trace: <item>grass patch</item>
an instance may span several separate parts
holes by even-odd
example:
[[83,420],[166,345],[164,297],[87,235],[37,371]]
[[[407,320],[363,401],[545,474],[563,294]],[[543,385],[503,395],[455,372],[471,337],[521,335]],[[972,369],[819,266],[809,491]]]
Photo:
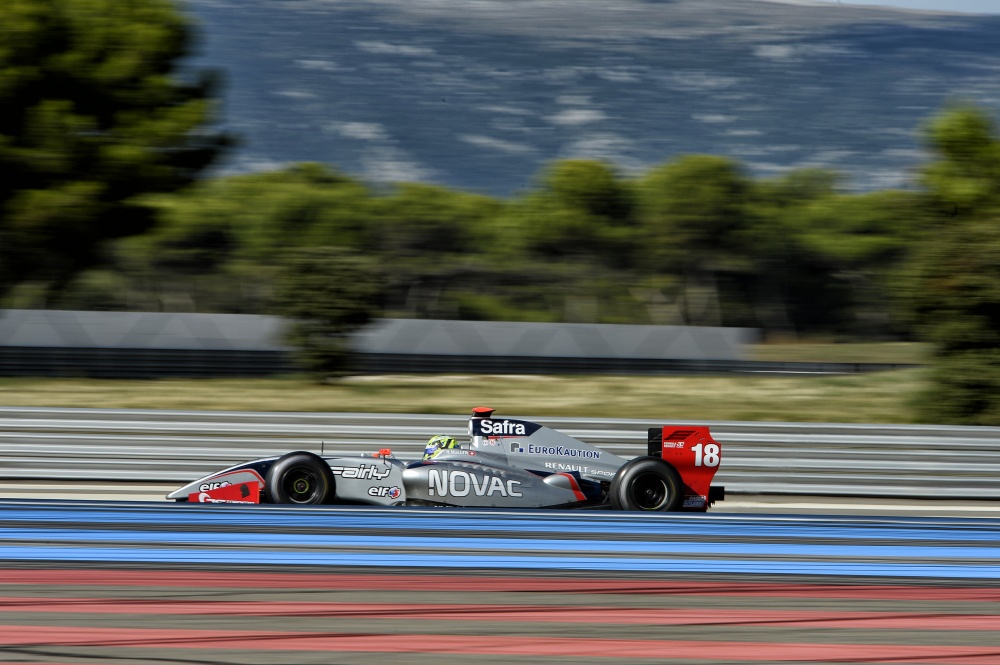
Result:
[[916,369],[845,376],[579,376],[383,375],[354,377],[323,386],[298,377],[258,379],[170,379],[137,381],[36,378],[0,379],[0,406],[322,412],[384,412],[462,414],[475,405],[489,405],[502,414],[533,416],[570,416],[691,420],[748,420],[812,422],[904,423],[914,419],[907,402],[920,385],[925,370]]
[[928,362],[931,355],[931,345],[914,342],[861,343],[780,342],[757,344],[748,347],[748,359],[758,361],[781,362],[875,363],[920,365]]

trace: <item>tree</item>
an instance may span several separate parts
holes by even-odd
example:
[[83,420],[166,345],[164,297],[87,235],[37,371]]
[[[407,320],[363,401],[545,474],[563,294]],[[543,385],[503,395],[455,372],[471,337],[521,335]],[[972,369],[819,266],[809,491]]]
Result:
[[946,111],[929,126],[927,137],[937,159],[925,169],[924,180],[928,199],[939,214],[899,286],[902,296],[908,301],[922,337],[935,345],[930,381],[917,403],[919,419],[954,424],[1000,425],[1000,144],[991,120],[980,110],[965,107]]
[[823,316],[826,326],[839,333],[869,338],[887,337],[903,330],[891,305],[890,283],[926,229],[928,216],[923,212],[923,200],[915,193],[889,190],[862,194],[840,194],[821,197],[799,207],[788,229],[801,260],[806,257],[823,277],[822,284],[810,284],[804,305],[809,301],[817,308],[813,319]]
[[751,189],[749,181],[736,163],[727,158],[701,155],[690,155],[653,169],[641,181],[639,187],[645,245],[643,261],[650,272],[677,276],[681,287],[677,296],[685,323],[695,325],[719,325],[724,323],[724,296],[719,281],[724,273],[742,272],[748,269],[747,256],[748,203]]
[[358,253],[338,248],[322,247],[291,249],[284,258],[276,285],[276,300],[279,313],[290,319],[287,338],[296,350],[301,363],[307,370],[321,378],[340,375],[347,369],[349,358],[349,334],[366,324],[380,311],[386,294],[385,276],[374,261]]
[[973,106],[962,105],[950,108],[932,120],[925,130],[926,141],[936,157],[923,171],[922,180],[930,199],[944,219],[960,220],[1000,212],[1000,142],[996,137],[996,130],[993,120],[982,110]]
[[548,258],[563,258],[619,267],[631,266],[637,238],[632,189],[628,183],[620,179],[612,167],[602,161],[579,159],[555,161],[540,176],[541,187],[527,198],[528,208],[523,233],[531,251]]
[[373,245],[373,197],[364,185],[322,165],[304,163],[273,172],[236,175],[205,180],[178,193],[145,198],[157,213],[157,224],[151,231],[113,243],[115,267],[130,278],[137,290],[136,297],[152,309],[181,307],[194,311],[250,313],[271,309],[273,269],[283,252],[295,247],[332,246],[368,251]]
[[503,204],[491,197],[454,191],[438,186],[408,183],[398,186],[377,203],[377,217],[371,225],[374,250],[391,269],[389,276],[392,298],[389,309],[398,315],[434,318],[460,318],[460,293],[475,291],[481,283],[490,281],[487,276],[493,269],[487,257],[495,250],[497,232],[493,223]]
[[191,82],[178,78],[178,61],[189,54],[191,26],[169,0],[4,0],[0,34],[0,296],[14,284],[31,280],[46,283],[50,295],[56,295],[77,271],[100,262],[105,241],[145,231],[153,223],[153,214],[140,195],[174,191],[190,183],[231,141],[226,135],[205,130],[214,117],[214,79],[206,73]]
[[979,425],[1000,425],[1000,222],[995,220],[958,225],[941,231],[925,245],[906,284],[922,338],[935,345],[930,379],[917,404],[919,419],[931,422]]
[[562,320],[576,322],[631,322],[632,314],[643,315],[643,305],[630,293],[638,238],[632,183],[620,177],[612,166],[602,161],[586,159],[558,160],[546,166],[537,178],[537,186],[507,208],[497,222],[504,235],[493,253],[495,266],[502,266],[509,272],[506,280],[493,282],[507,285],[507,299],[520,317],[530,316],[534,320]]

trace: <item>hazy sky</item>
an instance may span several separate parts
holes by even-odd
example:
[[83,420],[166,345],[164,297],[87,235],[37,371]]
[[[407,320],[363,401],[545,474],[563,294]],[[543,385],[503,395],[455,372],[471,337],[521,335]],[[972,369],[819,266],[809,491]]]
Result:
[[912,9],[933,10],[990,14],[1000,14],[1000,0],[823,0],[832,3],[879,6],[888,6]]

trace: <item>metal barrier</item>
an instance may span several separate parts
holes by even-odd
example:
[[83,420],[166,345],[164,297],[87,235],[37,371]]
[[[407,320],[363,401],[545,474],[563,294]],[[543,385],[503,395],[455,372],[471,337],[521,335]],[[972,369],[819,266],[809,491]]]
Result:
[[284,351],[160,349],[45,347],[14,347],[0,346],[0,376],[22,376],[120,378],[133,379],[169,377],[199,378],[241,376],[264,376],[293,373],[297,370],[290,354]]
[[[837,363],[728,360],[543,357],[530,357],[357,353],[352,358],[350,370],[362,374],[452,373],[508,374],[669,375],[751,373],[764,374],[848,374],[912,368],[916,365],[881,363]],[[286,351],[98,348],[44,347],[16,347],[0,346],[0,376],[44,376],[110,378],[267,376],[299,372],[291,354]]]
[[[0,479],[184,482],[237,462],[301,449],[343,455],[389,447],[402,459],[418,457],[427,439],[434,434],[466,435],[466,417],[404,414],[201,412],[140,410],[0,408]],[[724,448],[724,459],[716,479],[728,492],[930,498],[1000,499],[1000,428],[899,425],[806,424],[753,422],[696,422],[673,419],[673,423],[708,424]],[[668,421],[530,417],[534,420],[627,458],[645,453],[646,429]]]

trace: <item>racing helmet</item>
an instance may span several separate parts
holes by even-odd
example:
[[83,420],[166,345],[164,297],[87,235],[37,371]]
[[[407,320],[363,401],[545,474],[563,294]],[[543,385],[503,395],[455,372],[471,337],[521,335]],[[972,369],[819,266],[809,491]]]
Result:
[[436,435],[431,437],[426,446],[423,457],[424,460],[433,459],[441,450],[457,448],[459,444],[455,438],[445,435]]

